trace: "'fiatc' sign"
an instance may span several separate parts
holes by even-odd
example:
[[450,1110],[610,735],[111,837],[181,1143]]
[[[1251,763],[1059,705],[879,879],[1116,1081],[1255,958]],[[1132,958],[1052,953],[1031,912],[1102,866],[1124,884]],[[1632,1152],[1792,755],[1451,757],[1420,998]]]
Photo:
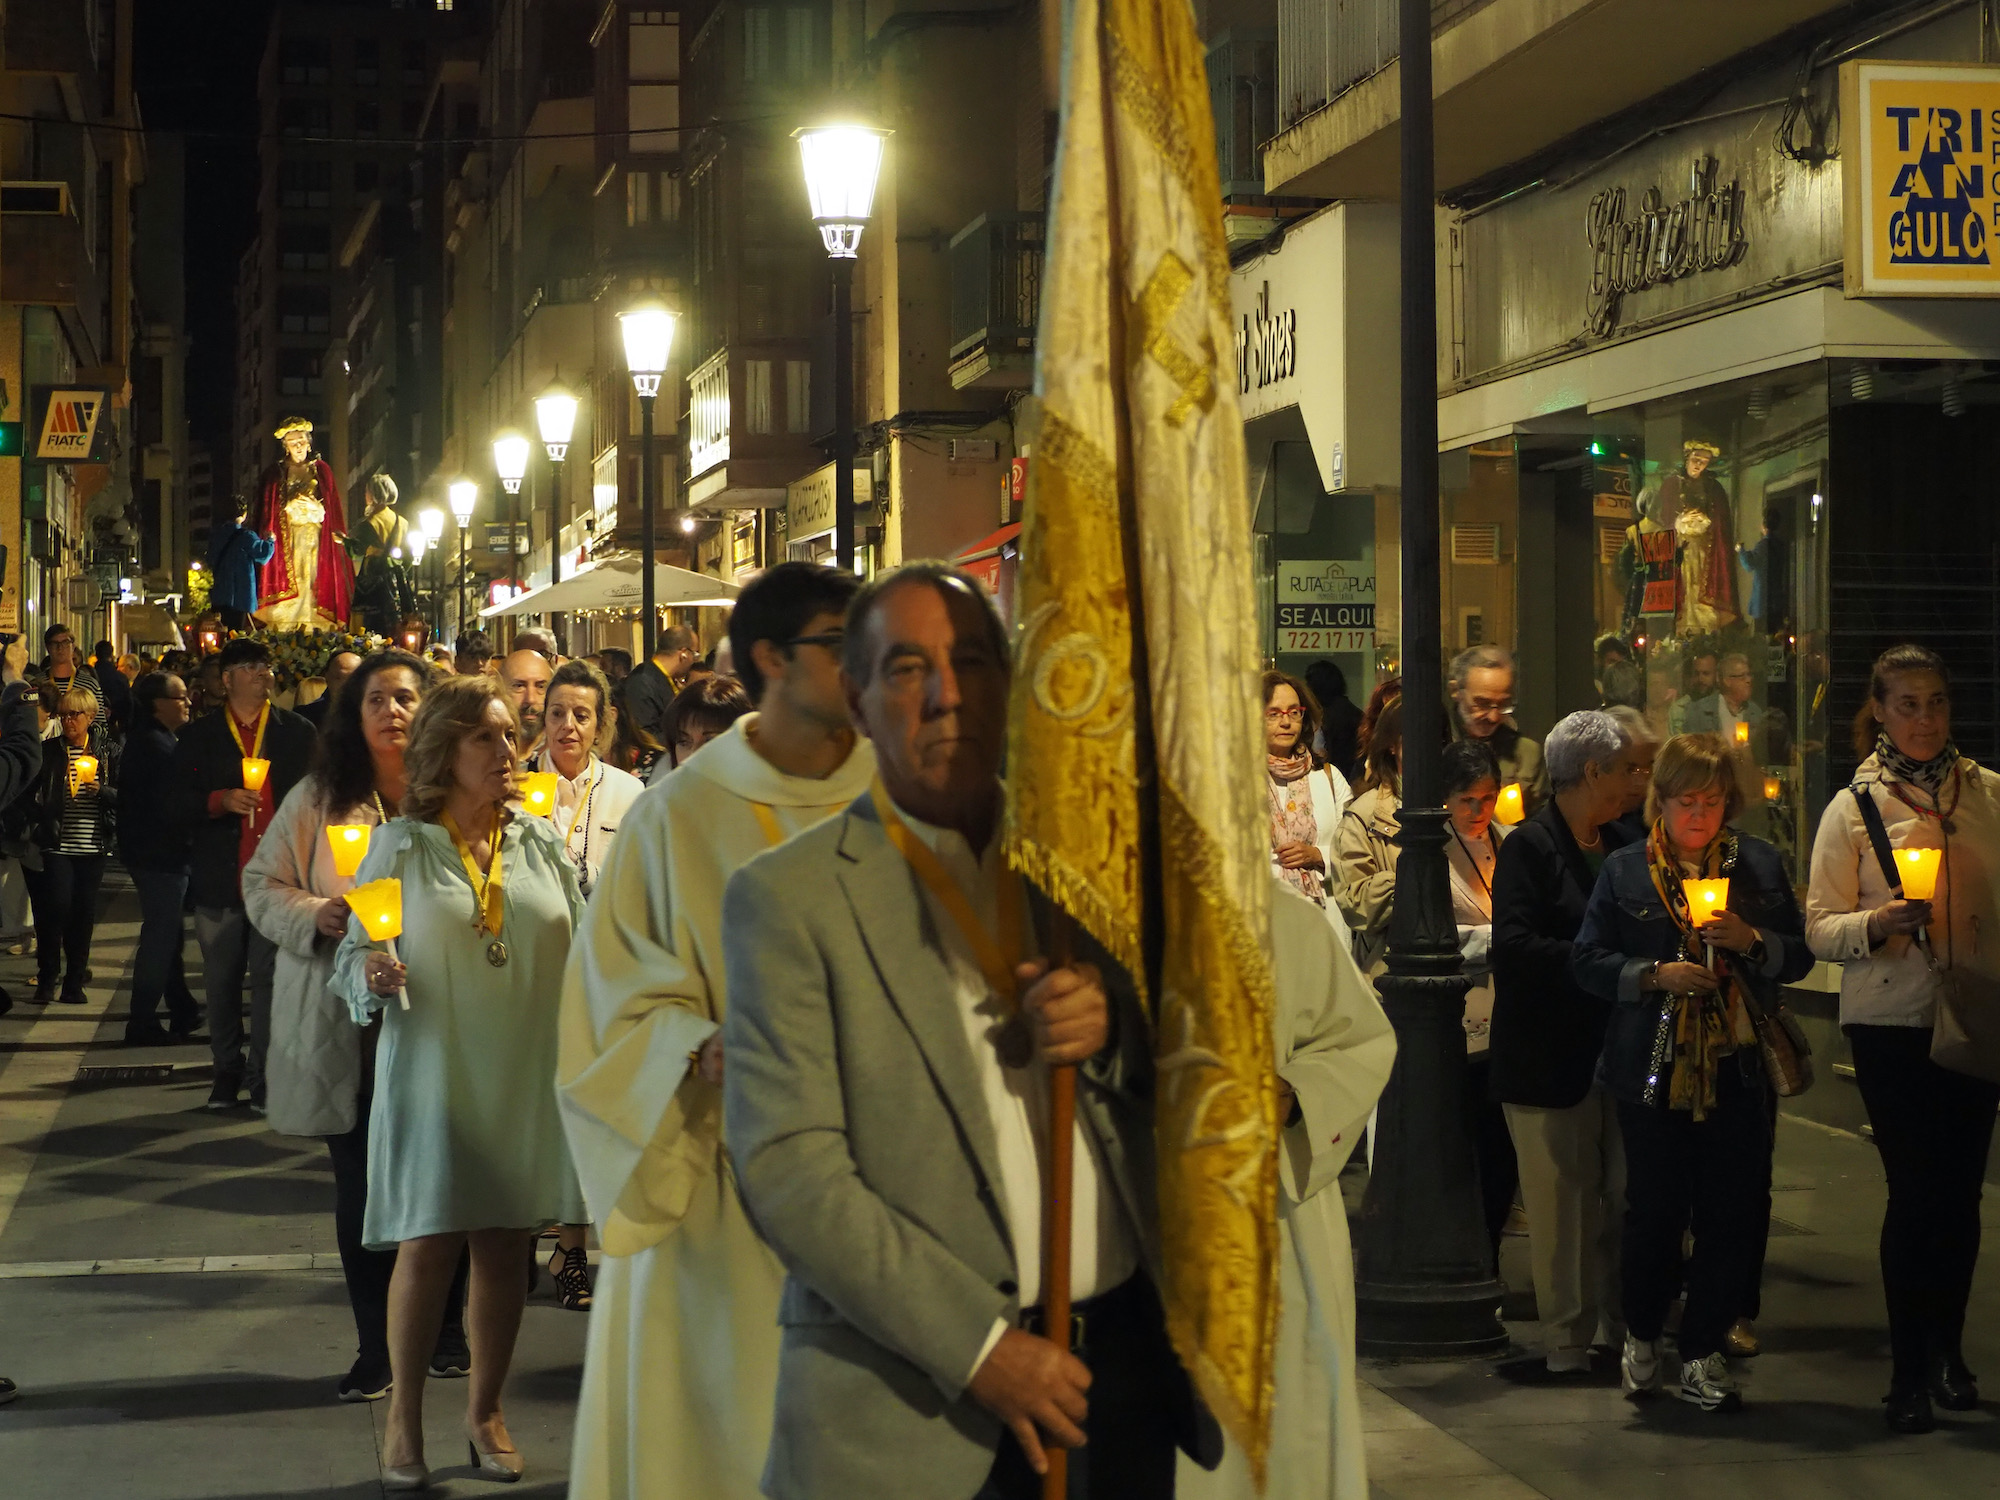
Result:
[[1904,63],[1852,62],[1842,66],[1842,133],[1855,144],[1844,152],[1845,288],[1850,296],[2000,295],[2000,201],[1994,176],[2000,168],[2000,67]]
[[100,425],[108,402],[108,392],[100,388],[53,388],[47,390],[39,418],[34,425],[35,441],[28,455],[31,459],[76,462],[96,458]]

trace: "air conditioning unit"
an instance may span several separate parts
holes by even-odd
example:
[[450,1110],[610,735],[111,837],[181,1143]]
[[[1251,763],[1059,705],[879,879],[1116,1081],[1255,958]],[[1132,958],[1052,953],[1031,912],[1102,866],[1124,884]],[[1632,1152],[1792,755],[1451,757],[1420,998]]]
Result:
[[1455,564],[1496,564],[1500,559],[1500,528],[1498,523],[1477,523],[1465,525],[1454,525],[1451,529],[1451,561]]

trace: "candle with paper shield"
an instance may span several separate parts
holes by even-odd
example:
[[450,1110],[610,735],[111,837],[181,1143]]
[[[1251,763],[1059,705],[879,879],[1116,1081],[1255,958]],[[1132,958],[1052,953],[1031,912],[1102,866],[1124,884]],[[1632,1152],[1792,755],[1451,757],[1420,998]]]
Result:
[[1750,727],[1747,720],[1740,720],[1735,722],[1733,732],[1735,744],[1739,746],[1748,746],[1750,739]]
[[[346,897],[349,907],[361,921],[371,940],[385,941],[390,959],[400,963],[395,940],[402,930],[402,904],[400,879],[387,877],[351,888]],[[408,1011],[409,1003],[406,988],[399,988],[398,995],[401,1008]]]
[[242,776],[245,789],[253,791],[261,791],[265,785],[271,763],[268,759],[253,757],[243,757],[242,762]]
[[1776,776],[1765,776],[1764,781],[1764,796],[1767,803],[1776,803],[1781,800],[1783,792],[1782,781]]
[[530,814],[547,817],[553,815],[556,806],[557,772],[526,772],[518,778],[519,794],[524,810]]
[[1510,826],[1521,823],[1525,816],[1523,789],[1519,783],[1510,783],[1500,789],[1497,799],[1494,816],[1501,824]]
[[1726,908],[1730,881],[1726,878],[1712,879],[1690,879],[1682,881],[1684,893],[1692,921],[1698,926],[1720,914]]
[[328,825],[326,832],[336,872],[344,879],[353,879],[369,847],[372,829],[368,824]]
[[89,755],[81,755],[74,758],[70,763],[72,792],[85,785],[95,784],[97,780],[98,764],[97,758]]
[[1895,859],[1905,898],[1912,901],[1929,901],[1933,899],[1940,869],[1943,851],[1936,848],[1903,848],[1895,851]]

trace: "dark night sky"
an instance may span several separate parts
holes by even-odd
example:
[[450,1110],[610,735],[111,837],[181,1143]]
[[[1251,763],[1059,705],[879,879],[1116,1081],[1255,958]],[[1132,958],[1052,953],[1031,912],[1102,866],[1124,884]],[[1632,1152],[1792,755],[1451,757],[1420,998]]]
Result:
[[235,338],[234,287],[237,262],[254,232],[256,201],[256,73],[272,9],[272,0],[137,0],[136,85],[149,131],[191,131],[187,145],[186,257],[187,322],[190,339],[187,398],[193,439],[213,445],[218,479],[227,484]]

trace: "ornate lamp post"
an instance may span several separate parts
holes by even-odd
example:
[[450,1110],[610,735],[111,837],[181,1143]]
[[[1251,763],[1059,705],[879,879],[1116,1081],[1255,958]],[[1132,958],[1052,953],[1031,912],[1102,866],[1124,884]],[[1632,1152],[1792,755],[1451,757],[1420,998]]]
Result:
[[509,429],[496,434],[491,444],[496,471],[507,498],[503,520],[507,531],[508,580],[512,591],[519,593],[518,559],[519,551],[515,531],[516,502],[528,465],[530,441],[523,433]]
[[854,572],[854,502],[852,468],[854,455],[852,281],[862,232],[870,217],[888,131],[847,123],[805,127],[796,132],[813,217],[830,259],[834,331],[833,410],[834,425],[833,460],[837,566]]
[[466,632],[465,602],[467,583],[467,560],[470,526],[478,495],[477,484],[467,478],[452,482],[448,489],[449,503],[458,527],[459,547],[458,610],[458,639],[462,640]]
[[655,529],[657,476],[654,443],[654,406],[667,365],[678,317],[657,299],[647,299],[618,315],[627,364],[641,407],[641,487],[643,564],[642,581],[643,647],[649,661],[655,652],[658,632],[655,568]]
[[1449,890],[1440,752],[1443,730],[1437,446],[1433,132],[1430,0],[1400,0],[1402,113],[1401,250],[1401,581],[1403,648],[1403,799],[1395,897],[1381,997],[1397,1034],[1398,1055],[1377,1114],[1379,1139],[1364,1207],[1357,1259],[1357,1342],[1362,1353],[1380,1356],[1449,1356],[1499,1352],[1508,1342],[1498,1314],[1503,1297],[1483,1225],[1464,1089],[1465,1047],[1461,1020],[1465,992]]
[[[425,535],[427,548],[432,558],[433,584],[432,590],[433,608],[437,610],[442,563],[440,544],[443,534],[444,514],[434,506],[425,508],[418,516],[419,527]],[[433,620],[434,627],[441,632],[445,623],[441,616]]]

